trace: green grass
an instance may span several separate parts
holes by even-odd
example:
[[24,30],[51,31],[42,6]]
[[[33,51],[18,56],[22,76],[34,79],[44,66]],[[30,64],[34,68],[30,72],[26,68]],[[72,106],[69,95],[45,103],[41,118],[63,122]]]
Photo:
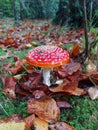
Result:
[[26,105],[27,107],[27,102],[25,101],[20,101],[16,99],[13,100],[8,98],[2,90],[2,84],[0,84],[0,89],[1,87],[0,92],[0,118],[8,117],[9,116],[13,114],[18,114],[24,117],[26,117],[28,114],[26,109],[27,109]]
[[71,103],[73,107],[72,109],[62,110],[61,113],[61,120],[66,122],[70,124],[71,125],[72,125],[78,130],[84,130],[89,129],[94,130],[98,130],[98,103],[97,99],[96,101],[91,100],[88,96],[77,97],[75,96],[70,96],[69,98],[69,102]]

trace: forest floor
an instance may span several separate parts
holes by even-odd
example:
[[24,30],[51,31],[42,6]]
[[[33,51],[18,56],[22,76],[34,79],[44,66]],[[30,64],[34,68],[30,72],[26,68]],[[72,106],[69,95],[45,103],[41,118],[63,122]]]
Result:
[[[29,83],[31,76],[27,82],[23,78],[23,76],[32,73],[34,73],[35,78],[37,78],[34,72],[39,68],[29,67],[25,60],[25,57],[28,51],[35,47],[42,45],[56,45],[61,47],[69,52],[71,58],[71,62],[68,66],[68,76],[63,78],[64,74],[59,67],[59,69],[52,72],[56,72],[59,78],[59,74],[58,70],[61,72],[60,75],[63,79],[70,80],[69,86],[70,90],[69,89],[62,92],[57,90],[56,89],[57,93],[53,92],[51,98],[58,102],[59,101],[63,105],[59,105],[60,111],[60,117],[57,122],[65,122],[71,126],[72,126],[78,130],[98,130],[98,93],[95,92],[94,96],[91,96],[90,87],[96,87],[97,92],[98,79],[97,82],[92,81],[90,76],[94,74],[89,70],[90,75],[88,76],[86,71],[87,67],[85,64],[81,63],[81,59],[79,58],[81,50],[84,48],[84,33],[83,29],[75,30],[68,30],[68,27],[64,26],[65,27],[54,26],[50,24],[50,21],[45,21],[29,20],[21,21],[18,27],[14,26],[13,20],[7,18],[0,20],[0,118],[1,120],[6,117],[9,117],[14,114],[17,114],[24,118],[28,117],[30,114],[27,109],[28,100],[32,99],[35,90],[31,89],[32,88],[27,89],[26,82],[30,85],[34,84],[34,80],[32,84]],[[90,55],[94,62],[90,61],[90,65],[94,67],[98,74],[97,68],[98,63],[96,57],[94,60],[95,54]],[[93,33],[90,34],[90,41],[95,37],[96,29],[93,29]],[[79,76],[83,74],[86,78],[83,77],[79,80]],[[41,91],[45,92],[43,86]],[[77,87],[79,87],[79,94],[77,91]],[[93,98],[97,93],[97,98]],[[68,130],[72,130],[68,126]],[[40,82],[37,79],[36,84],[38,85],[37,81]],[[18,88],[23,85],[23,88]],[[41,94],[40,89],[38,94]],[[52,77],[54,81],[55,77]],[[76,84],[72,83],[76,81]],[[81,88],[81,82],[83,83]],[[47,90],[51,92],[51,89]],[[52,127],[51,130],[55,130]],[[65,70],[62,71],[66,73]],[[46,97],[50,95],[47,94]],[[63,128],[59,130],[64,130]],[[34,129],[33,127],[30,129]],[[40,117],[39,115],[36,116]]]

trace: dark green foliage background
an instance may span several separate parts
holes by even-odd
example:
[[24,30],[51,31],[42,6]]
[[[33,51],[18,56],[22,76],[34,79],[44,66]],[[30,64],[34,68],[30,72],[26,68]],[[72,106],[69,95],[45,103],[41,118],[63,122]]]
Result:
[[[59,7],[55,17],[53,20],[54,25],[55,24],[58,24],[62,26],[66,24],[70,26],[71,27],[83,27],[84,25],[84,13],[83,0],[82,1],[80,0],[60,0],[59,3]],[[94,26],[98,26],[98,1],[96,0],[86,0],[86,8],[87,12],[88,24],[89,26],[93,25]]]
[[[19,14],[20,19],[27,18],[37,19],[48,18],[54,17],[56,12],[58,8],[58,6],[59,0],[13,0],[15,1],[11,0],[0,0],[0,17],[14,17],[14,10],[16,10]],[[15,8],[17,9],[14,9]]]
[[[83,12],[83,1],[79,0],[0,0],[0,18],[7,17],[14,17],[15,21],[16,24],[20,22],[18,22],[21,18],[21,20],[29,18],[30,19],[48,19],[52,18],[53,19],[53,23],[58,25],[58,24],[62,26],[66,24],[70,26],[71,27],[79,27],[83,26],[84,21],[83,20],[84,13]],[[98,1],[96,0],[86,0],[88,20],[88,24],[90,21],[90,26],[92,22],[92,26],[93,25],[98,26]],[[91,2],[93,3],[92,6],[92,11],[91,8]],[[91,15],[92,12],[92,17]],[[92,21],[91,20],[92,18]]]

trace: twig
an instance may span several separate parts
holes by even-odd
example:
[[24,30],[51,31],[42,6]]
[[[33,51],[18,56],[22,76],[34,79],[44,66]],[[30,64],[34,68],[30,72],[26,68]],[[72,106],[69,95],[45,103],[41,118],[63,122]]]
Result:
[[84,9],[84,24],[85,38],[85,57],[87,58],[88,57],[89,47],[88,36],[88,32],[87,21],[87,17],[86,4],[86,0],[84,0],[84,5],[83,3]]
[[95,82],[90,78],[92,77],[89,77],[90,81],[92,82],[95,87],[98,87]]

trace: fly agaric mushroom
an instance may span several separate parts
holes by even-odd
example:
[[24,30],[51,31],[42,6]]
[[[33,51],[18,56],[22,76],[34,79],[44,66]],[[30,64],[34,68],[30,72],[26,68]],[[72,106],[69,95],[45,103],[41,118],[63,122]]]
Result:
[[27,56],[26,54],[26,59],[28,63],[34,66],[41,67],[43,71],[43,83],[49,86],[50,86],[50,74],[51,68],[60,66],[67,63],[69,60],[69,56],[68,52],[57,46],[42,45],[44,46],[40,46],[35,48],[28,52]]

